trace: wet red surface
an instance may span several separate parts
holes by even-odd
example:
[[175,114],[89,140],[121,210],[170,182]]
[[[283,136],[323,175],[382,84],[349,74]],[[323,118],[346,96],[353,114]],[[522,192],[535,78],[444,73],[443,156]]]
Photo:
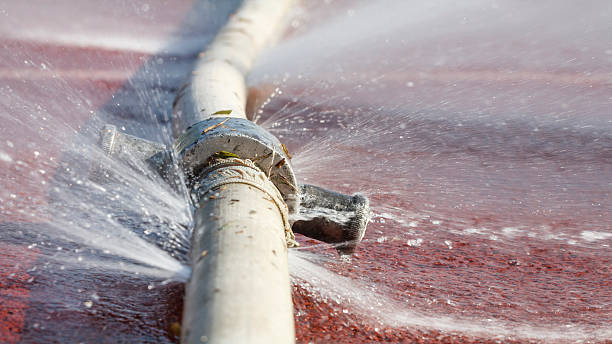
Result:
[[2,253],[2,258],[0,261],[0,337],[4,343],[15,343],[19,342],[21,332],[25,323],[26,317],[26,312],[29,306],[30,288],[33,278],[29,273],[35,263],[37,255],[37,250],[28,250],[25,246],[21,246],[8,244],[0,244],[0,249]]
[[[298,342],[307,343],[400,343],[499,343],[499,340],[474,337],[459,333],[447,332],[442,332],[434,330],[423,330],[415,328],[409,329],[401,329],[390,327],[376,327],[363,322],[359,317],[343,314],[337,314],[335,309],[325,303],[317,302],[315,296],[309,295],[308,291],[298,286],[294,288],[294,295],[293,299],[296,313],[296,326]],[[529,343],[529,340],[520,340],[504,339],[504,343]]]
[[[558,19],[525,21],[519,26],[498,24],[509,18],[529,17],[532,8],[502,4],[499,21],[494,23],[463,8],[455,8],[448,16],[418,25],[409,24],[415,19],[406,11],[406,31],[358,39],[358,44],[318,47],[315,32],[328,37],[351,37],[332,28],[308,27],[305,37],[295,36],[272,51],[251,78],[263,106],[258,121],[283,139],[295,156],[293,160],[300,179],[349,193],[359,191],[369,196],[375,216],[363,242],[350,263],[339,261],[332,249],[324,245],[305,250],[327,258],[324,263],[307,255],[315,264],[322,264],[335,275],[329,276],[298,259],[296,297],[298,332],[305,342],[397,342],[421,339],[426,342],[471,341],[606,342],[612,336],[609,325],[612,321],[612,255],[610,249],[610,188],[612,149],[609,112],[612,77],[609,60],[600,53],[607,50],[594,35],[579,43],[559,43],[560,30],[540,31],[539,27],[561,21],[571,9],[543,3],[541,9],[551,10]],[[366,35],[394,14],[380,18],[359,12],[359,6],[352,14],[341,10],[335,19],[349,25],[349,16],[373,22],[350,27]],[[465,21],[488,26],[480,31],[462,25]],[[520,38],[526,31],[539,39],[538,44]],[[422,33],[424,27],[445,32],[441,35]],[[580,36],[581,23],[565,34]],[[477,11],[491,11],[477,6]],[[568,65],[563,59],[577,62]]]
[[[359,281],[375,282],[386,297],[394,299],[400,308],[390,308],[388,312],[401,312],[404,307],[430,315],[454,316],[458,319],[471,319],[476,323],[481,319],[492,319],[503,322],[508,329],[525,323],[525,319],[534,319],[533,325],[572,323],[605,327],[612,319],[606,303],[611,296],[610,270],[612,259],[606,255],[592,255],[568,245],[547,245],[540,242],[533,242],[525,246],[530,255],[520,254],[509,248],[491,244],[489,240],[467,239],[463,237],[446,236],[452,243],[453,249],[440,245],[427,245],[423,247],[412,247],[398,237],[393,237],[379,245],[373,240],[363,245],[348,267],[343,264],[332,264],[327,267],[338,274]],[[359,315],[343,314],[342,309],[351,309],[350,303],[342,306],[322,301],[303,287],[296,286],[294,300],[296,305],[298,333],[306,339],[324,343],[360,341],[358,342],[411,342],[418,339],[424,342],[497,342],[489,336],[502,335],[482,324],[482,331],[490,334],[461,335],[460,326],[454,331],[444,330],[436,331],[434,322],[429,329],[408,324],[405,328],[379,324]],[[503,335],[504,341],[526,341],[525,335],[517,331],[515,335]],[[559,338],[551,341],[564,341],[561,333]],[[569,333],[566,340],[571,341]],[[369,230],[376,230],[376,225]]]
[[[399,321],[400,326],[367,319],[367,311],[352,312],[350,300],[345,306],[322,300],[297,286],[298,330],[305,342],[476,342],[513,341],[571,342],[575,340],[607,341],[612,320],[612,260],[608,236],[604,234],[601,241],[588,240],[589,232],[609,231],[609,207],[604,205],[610,194],[606,179],[610,177],[610,140],[606,137],[577,135],[584,146],[599,141],[592,150],[573,144],[567,135],[548,131],[540,143],[531,143],[518,123],[513,142],[513,129],[493,130],[471,125],[464,140],[462,130],[451,129],[446,121],[417,121],[403,131],[381,117],[365,120],[375,132],[387,134],[386,139],[356,131],[355,139],[338,134],[366,117],[359,112],[378,114],[370,109],[385,101],[368,103],[368,91],[350,93],[366,105],[359,107],[312,106],[298,102],[286,107],[303,89],[285,87],[281,97],[267,106],[273,120],[280,122],[278,133],[284,133],[287,126],[309,128],[300,138],[287,137],[288,144],[297,157],[315,150],[321,139],[327,149],[297,162],[308,181],[332,187],[343,184],[343,192],[365,191],[370,197],[376,217],[350,265],[330,262],[326,268],[366,285],[376,284],[377,294],[392,300],[377,308],[389,307],[388,313],[417,312]],[[415,99],[436,98],[429,92],[450,82],[474,89],[490,82],[503,82],[503,76],[482,76],[480,72],[461,71],[462,76],[440,73],[434,82],[421,82],[422,91]],[[604,98],[592,89],[570,88],[566,79],[550,75],[538,81],[552,89],[561,84],[564,92],[575,94],[595,92],[584,101]],[[443,317],[450,317],[455,324],[444,330],[435,330]],[[316,114],[326,113],[328,126],[322,129]],[[399,145],[402,135],[409,136],[410,149]],[[451,139],[437,131],[448,129],[459,134]],[[282,116],[291,112],[304,113],[299,120]],[[378,161],[373,169],[372,163],[350,163],[355,160]],[[504,143],[490,146],[489,136]],[[342,86],[335,85],[332,92],[345,92]],[[392,85],[385,98],[394,98]],[[556,145],[549,154],[546,144]],[[465,323],[476,328],[462,329]],[[422,327],[422,314],[428,324]],[[334,259],[332,250],[326,254]]]
[[[130,305],[111,300],[104,306],[89,310],[82,304],[103,285],[112,290],[113,297],[121,298],[132,293],[147,294],[149,281],[126,278],[126,282],[118,283],[93,271],[72,272],[58,275],[59,266],[53,265],[48,252],[41,255],[37,248],[29,245],[40,242],[34,237],[22,237],[34,227],[45,227],[45,221],[52,221],[55,212],[49,212],[49,197],[50,187],[59,185],[54,181],[57,168],[65,164],[63,152],[94,112],[103,107],[149,56],[143,53],[41,41],[23,40],[2,36],[0,40],[0,84],[6,100],[2,105],[5,113],[0,131],[4,156],[0,181],[2,192],[1,233],[4,243],[0,245],[0,342],[5,343],[110,342],[116,343],[128,340],[123,338],[139,338],[138,342],[169,340],[175,336],[169,330],[171,323],[180,320],[183,289],[182,285],[172,284],[158,288],[159,295],[139,300],[131,298],[147,311],[152,311],[149,317],[116,311],[116,307],[130,309]],[[11,13],[19,6],[10,6],[5,9]],[[58,270],[50,273],[49,263]],[[58,25],[50,24],[50,30],[56,30]],[[99,299],[104,302],[104,293]]]
[[[297,343],[423,343],[564,342],[577,341],[608,342],[612,317],[612,255],[610,249],[610,157],[609,116],[611,88],[609,62],[588,59],[579,46],[563,47],[562,55],[587,61],[577,67],[552,67],[513,61],[508,54],[479,63],[477,58],[454,66],[434,67],[425,62],[440,56],[453,37],[407,46],[405,50],[380,49],[413,62],[377,80],[381,56],[359,59],[359,70],[345,56],[343,68],[352,78],[344,79],[330,67],[310,72],[313,76],[281,83],[282,76],[257,81],[253,94],[263,95],[261,104],[277,86],[284,92],[264,107],[259,121],[290,146],[299,178],[348,193],[362,191],[370,198],[375,215],[363,242],[350,263],[339,261],[333,248],[300,237],[304,247],[325,260],[317,263],[331,273],[329,283],[350,280],[358,297],[338,289],[327,290],[297,271],[294,287]],[[28,244],[48,240],[19,234],[54,218],[48,214],[50,186],[62,159],[62,149],[76,136],[93,112],[114,104],[112,97],[144,63],[158,58],[145,52],[28,40],[12,37],[1,38],[0,80],[4,96],[15,103],[2,103],[9,114],[2,123],[0,148],[13,160],[0,162],[2,196],[0,266],[0,341],[10,343],[97,342],[178,342],[175,332],[182,305],[183,286],[179,283],[162,284],[149,278],[84,269],[64,270],[40,251],[55,249],[55,241],[30,250]],[[177,26],[189,5],[187,1],[164,18],[162,6],[153,7],[151,17],[135,15],[145,24],[124,24],[152,28],[161,17],[167,27]],[[134,115],[119,106],[113,108],[117,117]],[[529,52],[529,44],[513,42],[513,49]],[[288,40],[312,29],[307,25],[295,30]],[[478,39],[463,38],[455,44],[474,45]],[[329,14],[309,19],[311,24],[334,16]],[[324,292],[341,295],[342,302],[333,301]],[[496,46],[482,50],[495,56]],[[322,10],[309,5],[308,11]]]

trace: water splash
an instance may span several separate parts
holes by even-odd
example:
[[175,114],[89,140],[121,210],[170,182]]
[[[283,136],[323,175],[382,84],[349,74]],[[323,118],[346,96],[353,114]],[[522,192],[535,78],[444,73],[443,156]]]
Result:
[[542,323],[534,324],[524,324],[515,322],[501,321],[497,319],[470,319],[469,316],[457,317],[416,312],[405,306],[411,301],[401,301],[391,298],[376,283],[361,281],[339,275],[325,268],[323,264],[331,262],[322,256],[311,252],[292,250],[289,255],[289,261],[291,266],[293,283],[304,287],[321,301],[331,305],[340,312],[356,312],[366,319],[373,326],[391,326],[399,328],[415,328],[434,329],[454,333],[461,333],[509,340],[514,339],[533,339],[551,341],[570,342],[608,339],[612,334],[612,330],[595,326],[578,326],[571,323],[561,326]]
[[[360,191],[370,197],[374,219],[359,251],[350,264],[306,262],[293,256],[291,268],[299,286],[306,285],[328,305],[335,305],[334,297],[355,301],[345,308],[367,318],[374,313],[385,326],[415,326],[495,336],[563,340],[561,333],[569,333],[574,340],[600,340],[609,337],[610,298],[602,292],[602,281],[610,278],[609,204],[612,141],[609,111],[612,72],[604,36],[611,34],[606,21],[612,17],[612,7],[601,1],[588,8],[549,1],[532,4],[484,1],[418,3],[407,1],[391,3],[338,4],[319,21],[324,5],[306,10],[297,30],[259,59],[249,79],[254,99],[253,117],[287,144],[294,157],[293,165],[300,180],[349,193]],[[581,23],[572,19],[577,15],[589,19]]]
[[[48,183],[50,192],[45,196],[47,205],[35,204],[16,210],[17,205],[31,200],[32,196],[8,196],[9,201],[2,204],[0,211],[7,217],[14,217],[16,213],[28,217],[34,217],[45,224],[38,233],[29,233],[28,237],[34,237],[36,241],[29,243],[39,249],[46,247],[41,253],[68,266],[74,266],[138,272],[160,278],[177,278],[184,281],[189,275],[189,269],[184,266],[189,239],[188,229],[191,222],[186,200],[183,194],[178,194],[151,172],[146,176],[127,166],[107,159],[94,141],[78,135],[72,149],[63,149],[61,160],[44,168],[55,172],[50,180],[35,161],[28,163],[18,160],[14,164],[32,177],[20,180],[18,186],[9,184],[8,188],[35,188]],[[103,161],[112,169],[114,179],[106,184],[99,184],[88,179],[94,161]],[[45,127],[50,131],[59,130],[56,122],[55,128]],[[32,212],[28,212],[29,207],[35,207]],[[50,145],[61,144],[51,141]],[[72,246],[70,250],[62,248]]]

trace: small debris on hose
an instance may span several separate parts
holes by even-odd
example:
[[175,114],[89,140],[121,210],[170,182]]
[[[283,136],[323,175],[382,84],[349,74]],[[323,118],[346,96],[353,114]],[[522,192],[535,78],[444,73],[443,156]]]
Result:
[[233,153],[225,151],[220,151],[215,153],[211,156],[214,158],[226,159],[229,158],[240,158],[239,156]]
[[[228,118],[226,118],[226,119],[219,123],[208,127],[203,130],[201,134],[203,135],[207,133],[207,132],[216,128],[222,125],[230,119]],[[219,114],[227,114],[231,113],[231,109],[226,111],[230,111],[226,113],[221,111],[218,111],[212,115]]]
[[173,322],[170,326],[170,333],[176,337],[180,337],[181,331],[181,326],[179,322]]
[[292,159],[292,155],[289,152],[286,146],[286,145],[281,143],[281,146],[284,152],[289,159]]
[[278,168],[282,167],[285,163],[286,162],[284,158],[280,160],[275,166],[277,168]]

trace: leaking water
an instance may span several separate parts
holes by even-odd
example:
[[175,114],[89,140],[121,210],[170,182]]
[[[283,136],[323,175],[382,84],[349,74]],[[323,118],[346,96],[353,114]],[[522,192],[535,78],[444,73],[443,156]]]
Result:
[[[303,248],[290,252],[290,268],[298,297],[312,302],[315,308],[297,308],[298,339],[304,339],[329,307],[337,326],[436,330],[488,338],[558,340],[601,340],[612,337],[608,324],[612,321],[610,198],[612,174],[612,79],[611,6],[602,0],[584,5],[549,1],[530,3],[476,0],[464,2],[361,2],[327,1],[304,4],[294,12],[287,35],[259,59],[250,78],[253,118],[289,146],[299,180],[348,193],[361,192],[370,197],[375,217],[357,254],[349,261],[338,260],[332,247],[302,238]],[[3,257],[0,261],[9,290],[29,290],[2,300],[24,315],[21,338],[32,341],[88,341],[96,334],[141,342],[173,341],[170,325],[180,317],[181,282],[188,278],[187,255],[191,219],[185,198],[150,173],[143,174],[105,158],[96,145],[97,130],[106,122],[134,135],[166,143],[171,141],[169,122],[172,99],[200,46],[209,40],[235,4],[190,3],[154,4],[116,0],[104,3],[86,2],[80,8],[67,1],[56,2],[52,10],[41,3],[8,2],[0,11],[0,117],[0,165],[3,171],[0,205]],[[89,180],[91,162],[107,164],[117,180],[109,182]]]

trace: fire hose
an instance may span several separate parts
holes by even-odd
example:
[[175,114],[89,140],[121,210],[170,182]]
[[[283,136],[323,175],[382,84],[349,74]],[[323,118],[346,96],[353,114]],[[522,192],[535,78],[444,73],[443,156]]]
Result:
[[[288,249],[297,246],[294,232],[335,245],[340,254],[351,254],[364,235],[370,216],[368,199],[361,195],[345,195],[311,185],[299,185],[291,165],[291,156],[286,147],[273,135],[247,119],[245,111],[247,94],[246,78],[257,55],[277,33],[292,1],[246,0],[199,57],[187,81],[178,91],[173,106],[173,129],[175,140],[171,147],[121,133],[112,125],[107,125],[101,130],[100,143],[105,154],[112,159],[131,164],[135,162],[144,163],[161,175],[171,184],[177,184],[176,174],[180,174],[190,196],[194,222],[190,250],[192,274],[187,284],[182,324],[181,343],[291,343],[295,341],[293,310],[287,258]],[[110,172],[99,165],[94,174],[98,179],[108,178]]]

